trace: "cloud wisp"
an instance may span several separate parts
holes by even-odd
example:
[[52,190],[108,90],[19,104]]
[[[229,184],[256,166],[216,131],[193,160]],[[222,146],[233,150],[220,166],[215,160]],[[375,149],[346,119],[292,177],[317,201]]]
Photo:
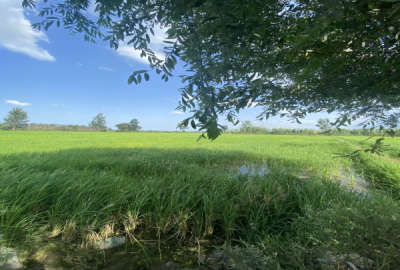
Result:
[[[165,56],[163,52],[163,48],[165,45],[164,40],[168,38],[166,32],[167,28],[161,28],[160,26],[156,26],[154,30],[154,35],[149,33],[151,40],[149,46],[154,52],[156,57],[163,60]],[[137,50],[133,48],[134,47],[124,42],[119,45],[117,50],[117,54],[121,56],[127,57],[134,60],[144,64],[148,64],[148,61],[146,57],[141,57],[141,50]]]
[[43,41],[48,42],[47,36],[42,32],[34,30],[30,22],[25,17],[20,1],[12,0],[0,0],[0,16],[1,20],[0,27],[0,46],[12,51],[25,54],[38,60],[45,61],[55,61],[55,57],[51,55],[48,51],[42,48],[38,45],[39,41]]
[[28,106],[32,105],[31,103],[16,101],[18,100],[6,100],[5,103],[7,104],[19,106]]

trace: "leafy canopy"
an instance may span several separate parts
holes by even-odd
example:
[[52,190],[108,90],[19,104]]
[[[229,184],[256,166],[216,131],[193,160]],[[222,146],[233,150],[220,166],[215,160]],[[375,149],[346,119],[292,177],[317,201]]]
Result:
[[138,131],[142,128],[141,127],[138,120],[134,118],[128,123],[121,123],[116,125],[116,126],[118,129],[118,131],[128,132],[131,131]]
[[6,118],[4,118],[3,128],[8,129],[12,129],[14,130],[26,127],[28,123],[28,117],[26,112],[20,108],[16,107],[17,108],[14,108],[10,111],[9,112]]
[[[63,0],[57,1],[37,0],[23,0],[24,5],[38,8],[43,20],[35,26],[47,29],[52,25],[63,26],[74,32],[81,32],[87,40],[107,39],[111,48],[116,48],[124,42],[141,51],[141,55],[148,59],[150,67],[160,74],[165,81],[172,75],[177,61],[182,60],[188,72],[182,78],[185,85],[181,90],[182,97],[178,109],[191,112],[192,116],[183,121],[182,125],[204,130],[209,138],[214,139],[223,131],[217,120],[223,116],[234,124],[238,123],[237,115],[240,110],[250,106],[259,106],[264,109],[259,118],[267,118],[274,115],[289,116],[298,121],[308,113],[324,111],[341,113],[334,125],[341,126],[360,118],[366,120],[365,124],[374,126],[381,125],[398,125],[400,101],[400,59],[399,50],[400,22],[400,0],[208,0],[154,0],[150,1],[134,0],[94,0],[97,16],[88,15],[89,0]],[[159,59],[149,45],[157,25],[166,28],[168,37],[164,51],[165,58]],[[129,83],[138,83],[149,78],[148,70],[136,70],[128,79]]]
[[100,113],[96,115],[91,122],[90,121],[89,127],[97,130],[105,130],[107,129],[106,124],[105,116],[101,113]]

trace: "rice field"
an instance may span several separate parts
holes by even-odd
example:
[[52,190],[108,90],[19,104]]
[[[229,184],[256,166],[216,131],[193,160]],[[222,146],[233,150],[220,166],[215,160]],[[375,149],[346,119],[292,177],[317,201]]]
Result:
[[[272,269],[347,269],[347,263],[367,269],[395,269],[400,263],[400,165],[400,138],[386,138],[387,150],[383,156],[363,152],[355,158],[346,158],[342,156],[372,144],[366,137],[262,135],[225,134],[215,141],[197,140],[199,133],[149,133],[26,131],[0,131],[0,232],[3,244],[17,250],[21,261],[29,269],[39,269],[48,264],[42,252],[56,255],[59,269],[151,269],[156,265],[172,261],[181,267],[193,269]],[[122,246],[106,251],[96,249],[97,243],[114,237],[127,239]],[[263,167],[262,173],[251,175],[239,172],[242,166]],[[358,178],[366,182],[367,190],[356,189]],[[224,260],[228,256],[241,259],[238,263]],[[248,254],[242,258],[236,254]]]

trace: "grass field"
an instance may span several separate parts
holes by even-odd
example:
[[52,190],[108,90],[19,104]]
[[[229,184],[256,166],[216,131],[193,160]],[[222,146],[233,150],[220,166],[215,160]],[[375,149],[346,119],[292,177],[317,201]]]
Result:
[[[117,262],[142,267],[173,260],[183,265],[194,267],[200,262],[208,267],[203,258],[215,253],[216,247],[223,246],[232,253],[248,254],[247,261],[265,263],[269,269],[344,269],[349,260],[355,265],[370,264],[369,269],[394,269],[400,265],[400,138],[386,138],[384,142],[390,146],[383,156],[366,153],[352,159],[338,156],[369,146],[374,141],[361,137],[259,135],[226,134],[215,141],[195,141],[200,134],[188,133],[150,133],[5,131],[0,133],[0,231],[6,244],[20,250],[27,266],[40,264],[39,250],[53,245],[61,250],[62,264],[75,269],[106,269]],[[116,251],[103,253],[95,250],[96,242],[113,236],[125,236],[128,240],[126,245]],[[236,170],[244,164],[257,164],[268,167],[268,174],[260,176],[237,175]],[[249,268],[239,267],[246,259],[229,268],[220,255],[215,257],[210,269],[266,269],[258,265]],[[369,184],[369,192],[361,194],[351,189],[352,178],[364,178]],[[340,186],[340,182],[349,182],[349,187]]]

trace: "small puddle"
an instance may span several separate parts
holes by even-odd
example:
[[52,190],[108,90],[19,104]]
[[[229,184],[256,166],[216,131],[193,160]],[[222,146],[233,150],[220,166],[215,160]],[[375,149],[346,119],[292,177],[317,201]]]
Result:
[[249,163],[242,164],[241,166],[230,167],[229,169],[229,173],[235,178],[239,178],[240,176],[244,176],[249,178],[262,177],[269,174],[271,171],[267,164],[265,162],[261,164]]
[[8,270],[9,269],[22,269],[23,267],[21,263],[19,262],[16,250],[13,249],[8,247],[3,247],[2,244],[2,236],[0,233],[0,269]]
[[332,177],[335,179],[342,185],[348,187],[348,188],[361,194],[368,194],[368,189],[369,185],[367,181],[360,176],[355,170],[353,167],[349,167],[348,171],[343,169],[340,170],[338,175]]

